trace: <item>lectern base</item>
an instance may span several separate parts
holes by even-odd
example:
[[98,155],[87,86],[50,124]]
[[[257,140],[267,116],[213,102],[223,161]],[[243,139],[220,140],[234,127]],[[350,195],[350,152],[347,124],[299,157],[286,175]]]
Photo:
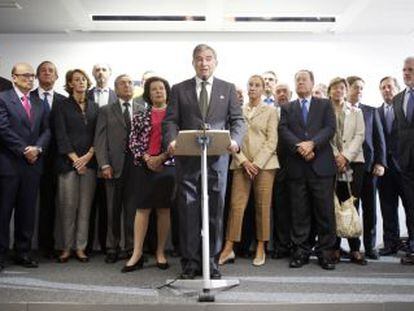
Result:
[[[175,281],[171,279],[166,280],[166,284],[171,287],[178,290],[182,289],[187,291],[192,289],[196,291],[204,289],[204,280],[202,279],[186,280],[182,280],[180,279]],[[237,279],[221,279],[219,280],[210,280],[210,288],[208,289],[220,289],[231,288],[239,285],[240,281]]]

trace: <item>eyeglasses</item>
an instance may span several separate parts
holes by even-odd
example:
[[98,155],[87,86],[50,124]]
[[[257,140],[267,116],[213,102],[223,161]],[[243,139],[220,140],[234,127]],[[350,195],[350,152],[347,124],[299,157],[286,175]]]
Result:
[[16,76],[22,76],[27,79],[33,78],[32,79],[36,78],[35,77],[35,74],[25,73],[23,74],[13,74]]

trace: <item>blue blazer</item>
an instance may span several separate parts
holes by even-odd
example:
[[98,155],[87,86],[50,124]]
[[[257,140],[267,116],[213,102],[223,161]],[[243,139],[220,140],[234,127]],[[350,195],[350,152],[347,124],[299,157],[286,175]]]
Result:
[[[291,179],[304,178],[306,169],[310,167],[316,175],[323,177],[328,177],[336,175],[336,170],[333,152],[330,143],[331,138],[335,135],[336,121],[333,109],[329,100],[312,97],[309,110],[307,123],[304,122],[300,104],[298,100],[292,101],[286,106],[282,107],[279,128],[280,139],[285,144],[287,153],[286,157],[287,165],[287,177]],[[315,143],[315,158],[307,163],[298,153],[296,145],[301,142],[311,140]]]
[[14,89],[0,93],[0,174],[5,175],[16,175],[20,169],[26,169],[33,168],[41,174],[43,157],[41,156],[33,165],[28,163],[23,154],[25,148],[30,145],[41,147],[46,150],[50,139],[50,133],[48,117],[45,108],[38,98],[30,95],[30,100],[32,107],[31,111],[33,116],[33,122],[31,123],[17,94]]
[[384,134],[383,127],[380,118],[379,113],[377,109],[373,107],[361,104],[360,103],[360,107],[363,112],[365,125],[365,139],[363,145],[363,150],[365,162],[365,171],[372,172],[374,164],[380,164],[386,167],[386,150]]

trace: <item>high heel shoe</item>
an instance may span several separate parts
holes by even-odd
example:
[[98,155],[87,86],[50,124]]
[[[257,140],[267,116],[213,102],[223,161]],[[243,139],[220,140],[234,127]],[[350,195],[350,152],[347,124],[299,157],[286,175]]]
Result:
[[71,252],[64,252],[55,260],[59,263],[67,263],[69,259],[71,254],[69,253]]
[[168,262],[163,263],[157,262],[156,261],[156,265],[159,269],[163,270],[167,270],[170,266]]
[[122,268],[121,272],[124,273],[126,273],[131,272],[140,269],[144,268],[143,267],[144,259],[145,258],[141,255],[140,259],[133,265],[130,266],[126,265]]
[[227,263],[234,263],[235,261],[235,254],[233,250],[232,251],[227,256],[223,258],[220,256],[218,264],[221,265],[223,265]]
[[266,254],[264,252],[262,257],[255,257],[252,263],[254,267],[255,265],[256,267],[264,265],[265,263]]
[[89,257],[85,255],[86,254],[82,251],[77,251],[76,254],[76,259],[81,262],[83,263],[87,263],[89,261]]

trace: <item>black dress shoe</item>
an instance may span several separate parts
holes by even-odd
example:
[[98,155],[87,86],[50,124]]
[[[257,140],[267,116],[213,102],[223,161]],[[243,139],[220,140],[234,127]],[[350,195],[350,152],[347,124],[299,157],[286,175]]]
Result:
[[191,268],[187,268],[186,270],[185,268],[179,276],[180,279],[193,279],[198,275],[200,274],[198,270]]
[[156,265],[159,269],[163,270],[167,270],[170,266],[168,262],[163,263],[157,262],[156,261]]
[[335,269],[335,265],[332,261],[327,258],[322,257],[318,259],[319,264],[323,269],[328,270],[333,270]]
[[220,278],[222,277],[221,273],[218,268],[211,268],[210,274],[210,278],[214,280],[222,279]]
[[373,260],[379,260],[380,258],[380,256],[377,250],[373,249],[369,249],[371,250],[366,250],[365,253],[365,257]]
[[293,257],[290,262],[289,265],[289,267],[294,268],[300,268],[304,265],[309,263],[309,258],[307,257]]
[[0,257],[0,271],[2,271],[5,267],[4,258],[2,257]]
[[38,262],[27,255],[19,255],[21,256],[16,256],[14,259],[14,263],[17,265],[24,266],[22,267],[29,268],[37,268],[38,266]]
[[119,252],[118,257],[121,260],[129,259],[132,255],[133,251],[131,250],[123,250]]
[[141,255],[140,259],[133,265],[129,266],[125,265],[121,270],[122,273],[126,273],[131,272],[140,269],[144,268],[143,267],[144,259],[142,255]]
[[393,247],[385,246],[385,247],[380,249],[379,251],[379,255],[382,256],[388,256],[397,254],[398,250],[398,247]]
[[414,255],[412,252],[411,254],[407,253],[406,256],[401,258],[401,264],[404,265],[414,265]]
[[118,253],[114,252],[108,252],[105,258],[105,262],[109,264],[114,263],[116,263],[118,259]]
[[284,250],[278,249],[280,250],[276,250],[272,253],[271,258],[274,259],[279,259],[286,258],[290,257],[290,251],[288,250]]

